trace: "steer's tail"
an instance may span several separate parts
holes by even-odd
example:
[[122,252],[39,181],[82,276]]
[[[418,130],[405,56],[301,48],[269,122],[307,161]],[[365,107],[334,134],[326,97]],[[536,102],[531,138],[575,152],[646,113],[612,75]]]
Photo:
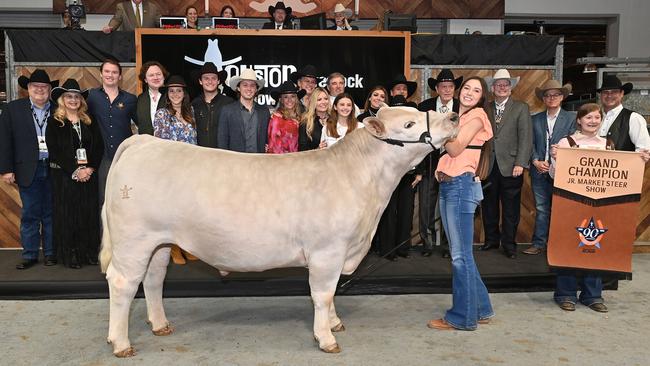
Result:
[[110,207],[113,198],[111,177],[117,166],[123,152],[132,145],[144,142],[155,138],[148,136],[141,136],[132,136],[121,143],[115,154],[109,171],[105,188],[105,201],[101,210],[102,236],[102,245],[99,257],[102,273],[105,273],[111,261],[113,244],[111,240],[109,221],[107,213],[107,207]]

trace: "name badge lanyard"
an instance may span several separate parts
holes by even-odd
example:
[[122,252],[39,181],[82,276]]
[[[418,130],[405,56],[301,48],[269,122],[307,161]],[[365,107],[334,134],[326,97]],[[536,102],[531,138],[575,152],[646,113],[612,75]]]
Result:
[[79,147],[76,151],[76,155],[77,163],[81,165],[87,164],[88,163],[86,150],[83,146],[81,121],[77,122],[79,123],[71,123],[72,127],[76,133],[79,139]]
[[45,112],[42,120],[39,120],[33,105],[31,105],[31,109],[34,121],[38,127],[40,134],[39,132],[38,136],[45,136],[46,123],[50,115],[50,112],[49,107]]

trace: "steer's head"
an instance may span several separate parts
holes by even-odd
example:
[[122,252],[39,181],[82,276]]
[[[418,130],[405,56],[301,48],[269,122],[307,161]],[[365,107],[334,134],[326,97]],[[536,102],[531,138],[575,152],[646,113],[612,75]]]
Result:
[[[444,114],[432,111],[422,112],[410,107],[384,107],[379,109],[376,117],[366,117],[363,122],[366,127],[367,131],[376,137],[383,140],[392,140],[396,142],[402,141],[416,141],[420,140],[428,145],[421,137],[428,131],[431,137],[431,142],[436,148],[440,148],[445,141],[450,138],[455,137],[458,131],[458,115],[452,112]],[[427,120],[429,125],[427,130]]]

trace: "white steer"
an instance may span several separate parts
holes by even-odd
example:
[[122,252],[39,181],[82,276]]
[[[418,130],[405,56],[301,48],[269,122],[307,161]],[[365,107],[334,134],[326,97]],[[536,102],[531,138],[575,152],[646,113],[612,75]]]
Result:
[[237,153],[168,141],[148,136],[133,136],[122,143],[117,152],[108,176],[105,201],[102,212],[103,234],[100,258],[110,288],[110,315],[108,339],[116,356],[123,357],[135,355],[127,334],[130,305],[141,281],[145,292],[148,316],[154,335],[167,335],[173,331],[163,309],[162,290],[170,255],[169,243],[176,243],[185,250],[218,269],[225,275],[230,271],[246,272],[285,267],[307,267],[314,310],[314,336],[324,352],[340,352],[332,331],[344,330],[343,324],[336,314],[333,300],[340,275],[354,272],[369,249],[381,215],[401,177],[429,153],[457,132],[457,115],[422,112],[406,107],[384,107],[375,116],[364,119],[365,128],[353,131],[331,148],[283,155]]

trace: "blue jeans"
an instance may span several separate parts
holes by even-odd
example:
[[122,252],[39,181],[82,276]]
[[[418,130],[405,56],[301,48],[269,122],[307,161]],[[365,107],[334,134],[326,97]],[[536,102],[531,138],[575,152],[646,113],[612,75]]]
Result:
[[[561,269],[557,271],[556,287],[554,295],[554,300],[558,303],[567,301],[575,304],[578,300],[587,307],[595,303],[604,303],[602,296],[602,279],[598,273],[592,272],[582,272],[575,270]],[[581,291],[579,297],[576,296],[579,284]]]
[[552,199],[552,195],[553,183],[548,174],[539,174],[533,166],[530,170],[531,180],[531,185],[535,200],[536,214],[534,230],[531,242],[534,247],[542,249],[546,248],[548,239]]
[[483,198],[481,182],[475,182],[472,173],[465,173],[447,182],[441,182],[439,200],[441,216],[444,228],[448,238],[452,261],[452,308],[446,312],[445,320],[456,329],[471,330],[476,329],[478,320],[490,318],[494,315],[487,290],[481,278],[475,263],[472,250],[473,240],[474,214],[478,205]]
[[19,185],[19,192],[22,203],[22,212],[20,228],[21,241],[23,247],[22,258],[28,260],[37,260],[42,237],[43,252],[45,256],[55,256],[55,250],[53,246],[52,235],[52,192],[51,181],[49,177],[49,167],[46,161],[39,161],[34,178],[30,186],[24,187]]

